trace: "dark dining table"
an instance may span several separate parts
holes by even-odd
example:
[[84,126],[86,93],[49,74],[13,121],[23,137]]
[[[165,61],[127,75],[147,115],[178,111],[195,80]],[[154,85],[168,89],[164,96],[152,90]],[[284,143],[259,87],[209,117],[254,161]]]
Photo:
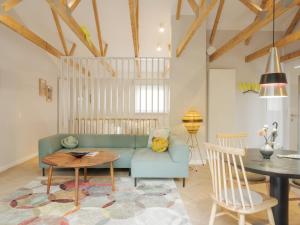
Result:
[[289,223],[288,219],[289,211],[289,179],[295,178],[296,179],[300,179],[300,159],[281,158],[277,157],[277,154],[300,154],[300,153],[296,151],[286,150],[276,150],[271,158],[272,159],[263,159],[262,155],[260,154],[259,149],[254,149],[250,148],[246,150],[246,154],[243,160],[245,169],[247,171],[268,176],[270,177],[270,195],[278,200],[278,205],[273,208],[273,212],[276,225],[288,225]]

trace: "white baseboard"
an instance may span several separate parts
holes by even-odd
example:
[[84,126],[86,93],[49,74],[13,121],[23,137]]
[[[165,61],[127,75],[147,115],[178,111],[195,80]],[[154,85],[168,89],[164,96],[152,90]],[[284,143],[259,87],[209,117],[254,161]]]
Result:
[[33,158],[37,156],[37,153],[33,153],[35,154],[32,154],[28,156],[22,158],[9,163],[5,165],[0,167],[0,172],[2,172],[8,169],[24,162]]
[[204,164],[205,165],[206,164],[206,160],[203,160],[203,161],[199,159],[195,160],[191,160],[189,163],[189,165],[203,165]]

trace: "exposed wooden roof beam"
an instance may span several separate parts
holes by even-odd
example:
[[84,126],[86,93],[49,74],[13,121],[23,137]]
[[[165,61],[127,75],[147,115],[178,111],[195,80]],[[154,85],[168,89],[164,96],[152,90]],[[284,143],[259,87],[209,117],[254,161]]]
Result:
[[138,24],[137,11],[136,13],[137,8],[136,5],[137,5],[139,0],[128,0],[129,5],[130,17],[131,22],[132,36],[133,40],[134,50],[135,57],[139,57],[139,47],[138,30]]
[[99,17],[97,6],[97,4],[96,0],[92,0],[94,16],[95,18],[96,27],[98,39],[99,47],[101,56],[105,55],[104,54],[104,50],[102,38],[102,33],[101,33]]
[[176,56],[179,57],[188,44],[191,40],[194,35],[198,29],[208,16],[217,2],[217,0],[211,0],[209,4],[207,5],[205,4],[204,6],[203,13],[200,13],[190,26],[187,32],[181,41],[177,48],[176,52]]
[[217,29],[221,15],[223,10],[224,4],[224,0],[220,0],[219,5],[215,19],[213,27],[211,33],[209,41],[210,46],[211,44],[212,46],[215,38],[215,37]]
[[300,50],[298,50],[287,54],[280,57],[280,61],[283,62],[296,58],[300,57]]
[[5,15],[0,15],[0,23],[1,23],[10,29],[14,31],[20,35],[24,38],[28,40],[39,47],[45,50],[49,53],[54,56],[59,57],[63,56],[64,54],[54,47],[39,36],[23,25],[22,25],[13,18],[11,16]]
[[68,4],[68,6],[72,12],[74,11],[79,4],[81,0],[74,0]]
[[102,56],[106,56],[107,55],[108,45],[109,44],[105,43],[104,50],[104,55]]
[[194,1],[196,0],[188,0],[188,2],[191,8],[196,15],[198,14],[198,6],[196,2]]
[[64,21],[76,35],[81,41],[90,51],[95,57],[100,56],[100,54],[99,52],[91,41],[86,39],[84,32],[82,30],[79,25],[69,12],[67,10],[68,6],[64,6],[58,2],[54,0],[47,0],[47,1],[51,7]]
[[68,56],[68,51],[66,43],[62,30],[59,20],[59,19],[56,13],[52,8],[51,10],[56,26],[59,36],[60,39],[66,56],[67,54]]
[[[241,31],[231,39],[213,53],[209,58],[210,62],[218,58],[225,53],[236,46],[236,45],[245,40],[253,34],[258,31],[263,27],[267,25],[268,23],[272,21],[272,12],[269,11],[265,16],[263,19],[254,22]],[[279,17],[280,16],[295,6],[300,3],[300,0],[291,0],[291,3],[287,5],[286,6],[281,4],[281,2],[277,3],[275,7],[275,18]]]
[[[260,7],[261,7],[261,8],[266,10],[267,3],[269,3],[272,1],[268,0],[262,0]],[[261,17],[259,12],[257,15],[256,13],[256,16],[254,20],[254,22],[257,22]],[[252,36],[251,36],[245,40],[245,44],[248,45],[249,45],[249,44],[251,40]]]
[[300,19],[300,9],[298,9],[297,13],[296,13],[291,22],[289,26],[286,31],[285,35],[291,34],[294,30],[298,23]]
[[5,12],[7,12],[13,8],[23,0],[7,0],[1,4],[2,7]]
[[176,16],[176,20],[179,20],[180,18],[181,11],[182,7],[182,0],[178,0],[177,3]]
[[[291,43],[296,42],[294,41],[300,40],[300,30],[298,31],[293,33],[286,36],[279,40],[275,42],[275,46],[279,48]],[[268,45],[247,56],[246,55],[245,62],[249,62],[261,57],[265,55],[269,52],[269,50],[272,46],[272,44]]]
[[257,14],[263,11],[263,9],[259,6],[256,4],[251,1],[253,0],[240,0],[243,4],[256,14]]
[[77,45],[74,43],[73,43],[68,55],[71,56],[75,55],[74,54],[74,50],[75,51]]

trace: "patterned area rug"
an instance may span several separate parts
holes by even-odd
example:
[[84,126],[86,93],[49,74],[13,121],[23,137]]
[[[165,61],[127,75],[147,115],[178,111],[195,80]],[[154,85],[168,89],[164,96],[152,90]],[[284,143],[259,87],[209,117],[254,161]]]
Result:
[[54,177],[51,188],[51,195],[46,195],[46,184],[47,182],[45,178],[38,178],[22,188],[0,200],[0,224],[3,225],[190,225],[189,219],[187,215],[182,201],[177,191],[176,186],[173,180],[140,180],[136,189],[133,185],[133,179],[126,177],[120,177],[116,178],[116,192],[111,192],[110,180],[103,178],[91,178],[86,182],[80,181],[80,207],[74,207],[74,182],[73,178],[59,177]]

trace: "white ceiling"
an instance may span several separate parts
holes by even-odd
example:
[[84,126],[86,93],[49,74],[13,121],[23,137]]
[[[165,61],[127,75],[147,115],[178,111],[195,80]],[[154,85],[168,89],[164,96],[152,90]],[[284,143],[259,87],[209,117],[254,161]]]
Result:
[[[170,30],[171,16],[176,13],[177,0],[140,0],[140,17],[139,24],[140,32],[140,56],[169,56],[168,45],[171,41],[171,28]],[[108,52],[108,56],[128,56],[132,57],[134,55],[129,14],[128,0],[97,0],[103,38],[109,45]],[[13,11],[14,15],[20,18],[25,25],[62,51],[62,47],[60,42],[58,36],[51,12],[46,0],[26,0],[17,5]],[[240,30],[244,28],[252,22],[255,15],[238,0],[226,0],[219,27],[220,30]],[[74,12],[73,15],[79,24],[88,28],[95,46],[98,46],[97,36],[91,0],[82,0]],[[79,40],[67,26],[61,21],[62,27],[70,48],[72,42],[77,42],[77,47],[75,55],[86,56],[92,56],[86,47],[81,44]],[[295,9],[280,18],[276,21],[276,30],[284,31],[287,27],[297,9]],[[186,0],[184,2],[182,10],[182,15],[194,15]],[[212,27],[217,7],[215,9],[208,18],[207,23],[208,30]],[[167,30],[163,33],[157,32],[161,23]],[[157,45],[162,46],[162,51],[157,53],[156,49]],[[271,29],[270,26],[265,29]],[[259,3],[259,0],[254,0]]]

